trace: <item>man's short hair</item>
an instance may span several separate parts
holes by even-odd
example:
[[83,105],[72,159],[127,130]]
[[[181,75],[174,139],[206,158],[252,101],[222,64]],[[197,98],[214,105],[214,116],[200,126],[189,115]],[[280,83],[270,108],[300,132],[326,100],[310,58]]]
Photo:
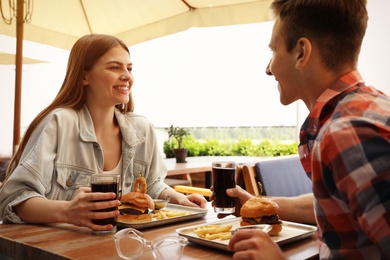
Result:
[[368,18],[366,7],[367,0],[274,0],[271,5],[271,9],[276,17],[280,19],[282,31],[287,51],[291,52],[300,38],[305,37],[316,44],[320,51],[324,65],[331,71],[337,71],[342,68],[345,64],[356,65],[362,42],[366,31]]

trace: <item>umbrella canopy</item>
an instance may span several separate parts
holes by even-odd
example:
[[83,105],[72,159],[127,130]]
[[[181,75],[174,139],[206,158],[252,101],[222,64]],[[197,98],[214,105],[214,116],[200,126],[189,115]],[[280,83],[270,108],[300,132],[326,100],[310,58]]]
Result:
[[[23,40],[27,40],[66,49],[70,49],[81,36],[92,33],[108,34],[119,37],[129,46],[138,43],[166,35],[182,31],[192,27],[201,27],[240,24],[266,21],[270,19],[269,5],[273,0],[137,0],[54,0],[9,0],[10,7],[5,4],[1,4],[1,13],[4,23],[0,23],[0,34],[16,37],[16,57],[14,129],[13,145],[15,152],[20,140],[21,91]],[[11,21],[16,18],[15,22]]]
[[[0,65],[13,65],[15,64],[15,60],[16,58],[14,54],[12,54],[0,52]],[[30,64],[45,63],[45,61],[24,57],[23,56],[22,63],[25,64]]]
[[[269,6],[272,0],[148,0],[114,0],[34,0],[31,10],[31,21],[24,24],[24,39],[66,49],[70,49],[78,38],[89,33],[100,33],[114,35],[125,41],[129,46],[144,41],[185,30],[191,27],[217,26],[258,22],[270,20]],[[16,37],[16,23],[8,24],[0,23],[0,34]],[[3,5],[3,13],[7,15],[7,6]]]

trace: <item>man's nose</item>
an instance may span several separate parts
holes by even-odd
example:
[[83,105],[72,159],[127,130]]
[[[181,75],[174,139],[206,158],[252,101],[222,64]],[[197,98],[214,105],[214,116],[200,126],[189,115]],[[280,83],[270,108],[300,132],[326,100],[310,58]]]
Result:
[[266,69],[266,74],[270,76],[274,75],[273,74],[271,71],[270,66],[271,61],[270,61],[267,66]]

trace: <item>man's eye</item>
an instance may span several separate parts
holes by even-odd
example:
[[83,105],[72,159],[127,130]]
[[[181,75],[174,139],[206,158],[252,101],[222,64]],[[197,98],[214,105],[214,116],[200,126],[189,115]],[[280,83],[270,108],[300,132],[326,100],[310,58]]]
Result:
[[132,67],[128,67],[127,70],[130,72],[132,72]]

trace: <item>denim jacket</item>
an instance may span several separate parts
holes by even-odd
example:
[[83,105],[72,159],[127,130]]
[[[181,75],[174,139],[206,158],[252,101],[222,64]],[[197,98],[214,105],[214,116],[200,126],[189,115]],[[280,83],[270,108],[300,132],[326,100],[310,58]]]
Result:
[[[22,223],[21,219],[13,212],[13,207],[32,197],[41,197],[53,200],[71,200],[80,186],[89,187],[91,174],[103,172],[103,155],[101,147],[97,140],[94,130],[92,119],[86,106],[79,111],[71,109],[57,109],[50,113],[36,128],[28,142],[18,165],[0,191],[0,215],[4,222]],[[132,113],[121,114],[119,110],[115,108],[115,116],[119,125],[122,136],[122,192],[126,193],[134,189],[134,180],[141,175],[147,179],[147,193],[153,198],[157,198],[162,191],[168,187],[164,182],[166,174],[166,167],[158,147],[154,127],[147,119],[139,115]]]

